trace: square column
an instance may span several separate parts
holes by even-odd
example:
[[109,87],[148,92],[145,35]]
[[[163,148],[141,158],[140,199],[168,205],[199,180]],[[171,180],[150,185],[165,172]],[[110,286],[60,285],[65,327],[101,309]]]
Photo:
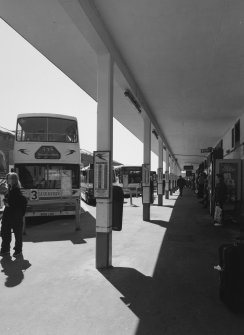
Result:
[[109,177],[110,181],[110,199],[103,199],[97,198],[96,213],[96,268],[98,269],[107,268],[112,265],[112,172],[113,150],[113,62],[110,54],[105,54],[101,55],[98,55],[98,70],[97,93],[97,151],[110,151],[111,155],[110,166],[109,165],[110,175]]
[[163,204],[163,143],[161,138],[159,138],[158,143],[158,183],[157,188],[158,186],[158,206],[162,206]]
[[[149,178],[150,180],[151,160],[151,124],[150,120],[146,114],[144,117],[144,134],[143,155],[143,163],[149,165]],[[143,185],[143,220],[145,221],[149,221],[150,219],[150,210],[151,194],[150,185]]]
[[169,199],[169,152],[167,148],[166,149],[166,163],[165,178],[165,198],[168,199]]

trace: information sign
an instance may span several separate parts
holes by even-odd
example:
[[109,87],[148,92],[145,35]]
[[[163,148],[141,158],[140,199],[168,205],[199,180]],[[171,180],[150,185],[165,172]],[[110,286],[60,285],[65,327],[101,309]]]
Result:
[[158,183],[162,183],[163,181],[163,168],[158,168]]
[[193,165],[185,165],[183,170],[187,171],[192,170],[193,170],[194,166],[193,168]]
[[[227,185],[226,206],[233,204],[234,207],[235,202],[240,200],[241,198],[241,161],[237,159],[225,159],[223,160],[216,160],[216,174],[222,174],[224,177],[225,184]],[[215,186],[216,184],[216,178],[215,180]]]
[[201,153],[210,153],[214,150],[213,149],[212,147],[207,147],[209,148],[201,149]]
[[150,164],[142,164],[142,186],[150,186]]
[[95,151],[94,154],[94,194],[95,198],[109,198],[110,196],[110,176],[111,156],[110,151]]

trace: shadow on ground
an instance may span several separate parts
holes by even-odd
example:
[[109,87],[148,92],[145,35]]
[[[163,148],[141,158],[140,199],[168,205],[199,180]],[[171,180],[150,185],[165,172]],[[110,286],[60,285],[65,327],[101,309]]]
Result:
[[29,220],[27,225],[26,234],[23,238],[24,242],[32,242],[36,243],[40,242],[57,241],[63,241],[70,240],[74,244],[79,244],[86,243],[85,239],[92,238],[96,237],[96,220],[89,212],[81,213],[81,230],[76,232],[75,227],[75,222],[74,217],[61,217],[53,219],[46,219],[42,220],[38,219]]
[[8,255],[2,258],[0,262],[2,268],[1,272],[5,274],[6,277],[5,284],[6,287],[14,287],[18,285],[23,281],[24,277],[24,273],[31,265],[28,260],[25,260],[22,255],[17,257],[16,259],[11,257],[12,256]]
[[218,264],[218,247],[223,243],[229,242],[232,237],[231,232],[224,229],[220,230],[213,226],[212,219],[205,209],[200,207],[194,195],[191,191],[186,190],[184,198],[177,200],[169,223],[155,219],[150,222],[167,229],[158,257],[153,276],[149,277],[133,268],[117,267],[101,271],[102,275],[121,293],[121,299],[126,305],[140,320],[135,335],[153,334],[172,335],[186,334],[191,335],[222,334],[226,335],[233,334],[244,334],[243,315],[233,315],[219,299],[219,276],[214,270],[214,265]]

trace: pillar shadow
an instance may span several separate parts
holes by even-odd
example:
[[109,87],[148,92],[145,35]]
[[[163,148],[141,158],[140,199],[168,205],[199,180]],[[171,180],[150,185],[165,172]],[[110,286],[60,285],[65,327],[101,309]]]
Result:
[[24,273],[31,265],[29,261],[24,259],[22,255],[17,257],[16,259],[12,259],[10,255],[3,257],[0,262],[2,268],[1,272],[5,274],[6,278],[5,285],[7,287],[14,287],[18,285],[23,281],[24,277]]
[[121,294],[121,300],[139,319],[136,335],[156,334],[173,335],[183,334],[194,335],[219,334],[244,333],[243,315],[232,315],[219,298],[219,276],[213,269],[218,261],[218,247],[223,243],[229,240],[230,236],[223,236],[211,224],[212,218],[206,215],[205,210],[198,207],[190,192],[186,191],[186,196],[181,199],[177,200],[169,222],[165,223],[161,220],[151,220],[152,224],[156,224],[167,228],[158,256],[152,277],[146,276],[135,268],[123,267],[116,267],[100,272]]
[[149,222],[160,226],[164,228],[168,228],[169,224],[170,223],[162,220],[150,220]]

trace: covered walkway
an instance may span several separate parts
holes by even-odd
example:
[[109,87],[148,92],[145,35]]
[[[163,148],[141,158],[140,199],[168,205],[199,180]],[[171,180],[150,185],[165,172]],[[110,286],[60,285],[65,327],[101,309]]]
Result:
[[130,206],[128,198],[124,206],[124,224],[122,232],[113,232],[113,269],[99,271],[94,268],[95,230],[95,221],[89,213],[83,214],[83,232],[73,233],[73,223],[65,220],[29,227],[24,247],[24,259],[1,259],[0,290],[0,311],[1,315],[0,334],[43,334],[47,335],[78,334],[150,335],[209,334],[244,334],[243,315],[235,316],[218,300],[218,275],[213,268],[218,262],[217,251],[219,245],[230,240],[236,233],[235,229],[214,227],[211,219],[206,210],[202,208],[192,191],[187,190],[182,199],[177,199],[177,194],[164,201],[164,207],[153,205],[151,209],[151,222],[143,222],[141,218],[142,209],[141,198],[133,200],[134,206]]
[[229,242],[238,235],[238,228],[233,226],[222,228],[213,226],[212,218],[202,206],[192,191],[187,190],[183,198],[178,198],[173,209],[169,222],[160,219],[156,207],[152,212],[152,223],[167,229],[159,252],[155,269],[152,277],[145,276],[135,269],[120,267],[103,272],[106,278],[122,293],[126,302],[130,302],[130,308],[140,319],[136,334],[167,334],[171,335],[188,334],[196,335],[217,334],[244,334],[243,315],[233,315],[220,301],[218,295],[218,274],[214,269],[214,265],[218,264],[218,247],[223,243]]

